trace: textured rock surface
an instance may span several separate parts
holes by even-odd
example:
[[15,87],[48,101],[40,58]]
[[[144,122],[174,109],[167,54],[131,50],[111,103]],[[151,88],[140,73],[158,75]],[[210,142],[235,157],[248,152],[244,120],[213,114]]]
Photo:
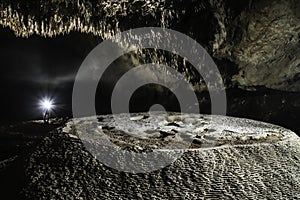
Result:
[[280,0],[272,1],[264,0],[262,1],[253,1],[249,8],[242,11],[239,16],[225,21],[227,35],[224,35],[223,43],[215,47],[215,53],[224,58],[228,58],[238,65],[240,69],[238,74],[233,77],[232,81],[237,81],[240,86],[265,86],[269,88],[295,91],[299,91],[300,87],[299,83],[300,61],[300,42],[299,38],[300,28],[300,17],[299,13],[300,5],[299,1],[289,0]]
[[[117,171],[102,164],[84,148],[72,127],[74,123],[80,126],[86,126],[93,123],[90,118],[76,119],[50,136],[45,138],[27,162],[26,175],[28,183],[23,193],[28,199],[36,198],[55,199],[92,199],[96,198],[127,199],[179,198],[183,199],[261,199],[265,198],[272,199],[299,199],[300,148],[300,139],[292,131],[273,125],[250,120],[225,117],[218,117],[222,122],[216,130],[209,130],[205,128],[209,116],[186,115],[180,120],[170,112],[171,117],[156,113],[147,118],[145,114],[140,114],[129,119],[119,114],[115,122],[110,116],[99,116],[99,124],[94,124],[95,129],[106,129],[111,141],[118,141],[123,136],[123,145],[137,148],[141,142],[136,142],[143,139],[146,144],[146,138],[141,138],[126,140],[129,127],[125,127],[127,123],[136,124],[136,129],[130,131],[128,136],[133,136],[137,129],[158,138],[163,141],[159,134],[151,133],[145,130],[152,130],[159,127],[166,133],[171,126],[179,132],[184,129],[196,137],[202,135],[198,139],[205,143],[205,140],[212,140],[210,147],[198,145],[186,150],[183,156],[167,167],[150,173],[134,174]],[[243,138],[244,143],[236,143],[239,138]],[[224,138],[228,142],[222,143],[216,143]],[[117,133],[111,135],[114,129]],[[117,129],[122,127],[122,131]],[[142,152],[146,149],[142,147]]]

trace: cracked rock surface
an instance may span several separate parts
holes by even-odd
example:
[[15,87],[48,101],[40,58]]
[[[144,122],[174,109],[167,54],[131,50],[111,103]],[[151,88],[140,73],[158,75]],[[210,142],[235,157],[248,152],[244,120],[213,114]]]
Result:
[[[150,199],[221,199],[264,199],[299,199],[300,145],[300,140],[298,136],[290,131],[281,127],[252,120],[218,116],[213,116],[220,126],[215,126],[214,121],[210,121],[210,117],[205,115],[186,114],[179,118],[177,113],[153,113],[149,115],[145,113],[139,113],[129,117],[121,114],[112,119],[111,115],[77,119],[70,121],[64,126],[51,133],[38,147],[32,154],[28,160],[26,170],[27,186],[22,193],[29,199],[35,198],[44,199]],[[131,152],[142,152],[153,151],[157,148],[163,149],[166,142],[171,141],[185,141],[180,136],[183,132],[198,140],[192,142],[191,148],[183,149],[184,154],[170,165],[152,172],[135,174],[116,170],[101,163],[94,154],[88,151],[83,144],[102,145],[95,140],[99,135],[108,137],[111,142],[119,146],[110,153],[112,154],[125,149]],[[164,149],[165,153],[172,153],[172,149]],[[78,133],[84,126],[86,132]]]

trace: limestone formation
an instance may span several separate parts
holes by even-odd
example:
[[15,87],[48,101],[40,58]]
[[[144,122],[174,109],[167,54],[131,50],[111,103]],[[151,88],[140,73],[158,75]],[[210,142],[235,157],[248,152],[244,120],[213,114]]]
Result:
[[[118,115],[114,118],[110,115],[91,118],[74,119],[45,139],[27,161],[26,176],[29,184],[22,193],[28,198],[63,199],[67,198],[76,199],[205,199],[299,199],[300,171],[300,138],[289,130],[271,124],[245,119],[241,119],[223,116],[211,116],[192,114],[186,114],[181,117],[176,113],[140,113],[130,117],[123,114]],[[141,153],[163,148],[170,141],[181,141],[180,134],[184,132],[194,138],[190,148],[183,149],[184,155],[171,164],[163,168],[147,173],[131,173],[119,171],[105,165],[95,158],[95,154],[88,151],[83,144],[90,143],[97,145],[92,139],[104,133],[113,144],[120,146],[119,151],[126,149],[129,151]],[[81,127],[95,127],[79,135],[76,130],[82,130]],[[168,154],[175,150],[163,149]],[[93,136],[84,137],[87,133]],[[118,162],[124,162],[121,158]],[[117,153],[112,151],[111,154]]]

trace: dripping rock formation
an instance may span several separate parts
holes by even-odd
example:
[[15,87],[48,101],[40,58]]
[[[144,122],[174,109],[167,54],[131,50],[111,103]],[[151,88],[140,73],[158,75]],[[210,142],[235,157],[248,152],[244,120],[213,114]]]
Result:
[[146,1],[142,0],[118,0],[114,1],[72,0],[62,1],[58,0],[44,1],[39,0],[29,1],[5,1],[0,2],[0,24],[13,30],[17,36],[28,37],[35,34],[47,37],[51,37],[76,31],[93,34],[105,39],[119,32],[132,28],[148,26],[158,26],[177,30],[190,36],[202,44],[218,63],[221,72],[227,83],[227,87],[237,86],[241,88],[251,90],[261,86],[268,88],[289,91],[300,91],[300,83],[299,79],[300,69],[300,53],[299,49],[300,43],[300,17],[299,13],[300,7],[300,2],[296,0],[247,0],[242,2],[233,0],[222,1],[208,0],[203,1],[193,0],[189,1],[155,0]]

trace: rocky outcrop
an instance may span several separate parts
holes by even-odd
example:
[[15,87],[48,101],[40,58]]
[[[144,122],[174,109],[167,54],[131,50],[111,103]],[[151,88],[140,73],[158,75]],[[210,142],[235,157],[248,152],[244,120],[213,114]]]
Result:
[[[232,81],[243,87],[256,86],[263,86],[274,89],[293,91],[299,91],[300,87],[299,83],[300,63],[300,16],[298,11],[300,8],[300,2],[291,0],[285,1],[281,0],[273,1],[262,0],[264,1],[254,1],[235,18],[231,18],[224,22],[226,29],[217,35],[224,40],[222,44],[216,43],[214,47],[215,56],[229,59],[239,67],[239,72],[232,77]],[[227,31],[227,34],[222,33]]]
[[[123,115],[116,115],[114,120],[111,116],[101,116],[94,118],[73,119],[61,130],[54,132],[42,142],[28,160],[26,170],[27,186],[22,193],[28,198],[63,199],[67,198],[78,199],[120,199],[149,199],[158,198],[163,199],[167,198],[194,199],[262,199],[266,198],[273,199],[295,199],[299,198],[300,145],[299,137],[289,130],[273,125],[245,119],[215,116],[221,124],[215,129],[208,129],[210,116],[194,115],[185,115],[181,119],[175,114],[162,114],[156,113],[149,116],[144,113],[127,118]],[[121,149],[126,149],[131,152],[146,152],[147,148],[144,144],[155,145],[162,144],[168,138],[172,140],[184,130],[198,140],[188,149],[184,149],[184,154],[169,166],[147,173],[131,173],[116,170],[105,165],[96,159],[97,155],[88,151],[87,142],[94,145],[101,134],[100,130],[121,148],[111,152],[111,154],[118,153]],[[81,132],[81,136],[90,135],[82,138],[82,142],[78,137],[83,127],[87,132]],[[174,151],[165,149],[166,154]],[[142,131],[144,135],[140,132],[138,137],[136,130]],[[135,129],[127,124],[136,125]],[[124,162],[121,156],[119,162]],[[98,122],[94,123],[95,118]],[[152,138],[151,142],[147,139]]]

